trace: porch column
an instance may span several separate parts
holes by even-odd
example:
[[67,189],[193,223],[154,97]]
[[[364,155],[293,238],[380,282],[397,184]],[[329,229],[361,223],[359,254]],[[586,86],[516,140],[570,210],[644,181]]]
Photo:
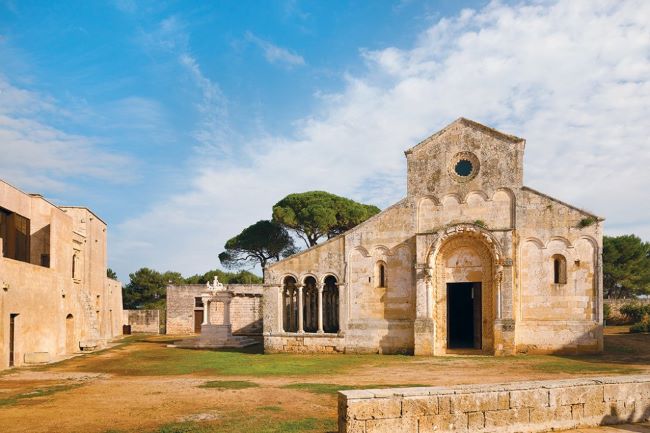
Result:
[[202,325],[206,325],[209,324],[209,307],[210,303],[209,298],[203,297],[202,300],[204,306],[204,310],[203,321]]
[[223,305],[224,303],[224,325],[230,325],[230,307],[231,299],[226,299],[228,300],[224,300]]
[[318,290],[318,333],[323,333],[323,287],[319,285]]
[[298,333],[302,333],[304,332],[303,327],[303,286],[298,286]]

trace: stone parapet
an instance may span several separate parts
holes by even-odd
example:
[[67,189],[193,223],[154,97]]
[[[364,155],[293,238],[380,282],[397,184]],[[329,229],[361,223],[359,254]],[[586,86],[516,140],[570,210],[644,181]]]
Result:
[[279,353],[283,352],[302,353],[332,353],[343,352],[345,349],[345,338],[337,334],[319,334],[305,333],[301,334],[288,333],[284,334],[280,334],[264,335],[264,347],[265,353]]
[[393,389],[339,391],[339,433],[385,433],[398,431],[402,433],[445,432],[488,432],[492,433],[539,432],[603,425],[640,422],[650,420],[650,375],[638,376],[621,376],[549,381],[523,382],[488,385],[467,385],[452,387],[424,387]]

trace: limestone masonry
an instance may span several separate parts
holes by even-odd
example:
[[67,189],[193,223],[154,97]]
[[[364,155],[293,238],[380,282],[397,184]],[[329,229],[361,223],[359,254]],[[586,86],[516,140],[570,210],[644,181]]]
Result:
[[122,288],[119,282],[106,277],[107,264],[106,243],[106,224],[89,209],[81,207],[58,207],[36,194],[26,194],[0,180],[0,369],[27,364],[53,361],[74,352],[102,347],[106,341],[121,333],[122,317]]
[[641,422],[650,420],[650,376],[625,376],[549,381],[525,382],[491,385],[470,385],[451,387],[427,387],[396,389],[339,391],[339,433],[363,433],[484,432],[499,433],[522,432],[532,433],[601,425]]
[[[523,161],[525,141],[462,118],[405,152],[407,165],[407,196],[352,230],[266,268],[263,304],[264,343],[266,352],[412,353],[418,355],[441,355],[459,350],[501,355],[519,353],[586,353],[602,351],[602,219],[523,185]],[[188,306],[183,314],[183,329],[191,328],[193,309]],[[169,311],[168,327],[174,326],[173,311]]]

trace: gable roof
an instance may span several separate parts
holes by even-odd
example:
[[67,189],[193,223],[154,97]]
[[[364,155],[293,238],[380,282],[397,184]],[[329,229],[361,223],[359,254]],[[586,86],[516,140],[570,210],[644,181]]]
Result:
[[405,151],[405,155],[411,153],[429,143],[444,133],[449,129],[457,125],[461,125],[472,128],[497,139],[513,143],[521,143],[525,144],[525,139],[512,135],[503,133],[495,129],[463,117],[460,117],[439,131],[435,133],[409,149]]

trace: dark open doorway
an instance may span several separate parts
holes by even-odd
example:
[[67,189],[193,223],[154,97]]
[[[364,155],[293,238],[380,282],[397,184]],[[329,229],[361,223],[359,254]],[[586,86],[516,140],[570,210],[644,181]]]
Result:
[[459,348],[470,348],[481,349],[481,282],[473,283],[447,283],[447,328],[448,348],[452,349]]
[[19,314],[10,314],[9,335],[9,367],[13,367],[15,364],[15,324],[16,318]]
[[204,310],[194,310],[194,333],[199,334],[201,333],[201,328],[204,318]]

